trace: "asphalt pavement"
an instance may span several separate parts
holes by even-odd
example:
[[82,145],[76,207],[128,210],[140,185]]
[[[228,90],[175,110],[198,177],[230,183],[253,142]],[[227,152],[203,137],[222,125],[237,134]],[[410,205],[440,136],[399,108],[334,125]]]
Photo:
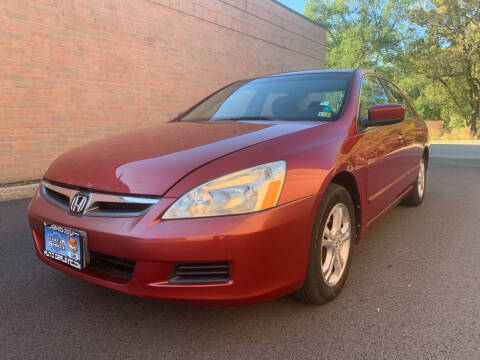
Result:
[[480,145],[432,145],[426,192],[423,204],[417,208],[399,206],[386,214],[369,229],[361,245],[355,247],[351,270],[345,288],[338,298],[325,306],[311,306],[289,297],[250,307],[210,307],[170,303],[133,297],[105,289],[70,277],[43,264],[36,258],[26,215],[28,200],[0,203],[0,359],[57,358],[88,359],[337,359],[480,359]]

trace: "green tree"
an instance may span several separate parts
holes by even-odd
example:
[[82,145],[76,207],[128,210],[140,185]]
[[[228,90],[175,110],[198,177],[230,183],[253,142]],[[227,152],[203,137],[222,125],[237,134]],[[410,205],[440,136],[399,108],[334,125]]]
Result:
[[305,9],[305,15],[328,27],[326,67],[363,68],[376,70],[395,80],[406,91],[418,110],[425,119],[444,119],[452,125],[469,125],[473,134],[478,134],[480,85],[480,0],[310,0]]
[[416,27],[421,35],[416,41],[410,44],[409,55],[415,68],[440,88],[439,90],[447,101],[448,108],[443,108],[443,114],[450,112],[450,116],[457,114],[464,119],[464,123],[470,127],[471,132],[474,136],[478,134],[478,123],[480,119],[480,0],[431,0],[424,1],[417,5],[412,6],[408,14],[411,28]]
[[326,66],[338,68],[365,68],[388,73],[395,72],[395,61],[403,52],[403,44],[406,25],[404,20],[407,1],[400,0],[310,0],[305,9],[306,16],[326,26],[328,30],[327,35],[327,45]]

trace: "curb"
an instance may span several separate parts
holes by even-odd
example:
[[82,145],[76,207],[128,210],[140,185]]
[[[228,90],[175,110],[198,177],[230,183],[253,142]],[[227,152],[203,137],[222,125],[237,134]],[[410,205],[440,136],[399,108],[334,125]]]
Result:
[[39,185],[40,184],[36,183],[35,184],[23,185],[12,186],[6,187],[0,187],[0,202],[15,200],[29,198],[33,197],[34,193]]
[[434,141],[430,141],[430,144],[435,144],[454,145],[480,145],[480,140],[436,140]]

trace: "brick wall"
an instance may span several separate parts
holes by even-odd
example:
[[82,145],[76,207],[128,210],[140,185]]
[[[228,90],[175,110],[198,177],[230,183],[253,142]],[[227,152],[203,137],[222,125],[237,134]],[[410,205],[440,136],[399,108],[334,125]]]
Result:
[[324,67],[325,29],[270,0],[1,0],[0,5],[0,183],[39,178],[50,162],[59,154],[90,140],[116,132],[165,121],[219,87],[234,80],[258,75],[292,70]]

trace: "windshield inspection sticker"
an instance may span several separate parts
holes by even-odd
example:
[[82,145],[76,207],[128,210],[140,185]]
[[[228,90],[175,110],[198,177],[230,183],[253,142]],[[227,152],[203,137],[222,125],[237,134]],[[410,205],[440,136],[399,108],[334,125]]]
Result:
[[332,113],[326,112],[319,112],[318,115],[318,117],[327,117],[327,118],[331,117]]

